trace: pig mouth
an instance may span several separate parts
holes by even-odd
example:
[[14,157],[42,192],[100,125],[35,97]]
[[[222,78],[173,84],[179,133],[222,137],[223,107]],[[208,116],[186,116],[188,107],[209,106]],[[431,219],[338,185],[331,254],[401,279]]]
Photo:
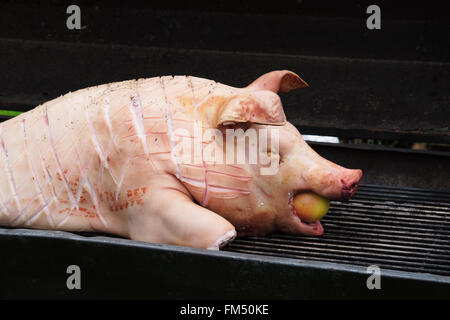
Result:
[[298,218],[303,225],[310,230],[308,230],[308,235],[315,235],[319,236],[323,234],[324,230],[322,225],[319,220],[311,223],[302,221]]
[[310,235],[319,236],[323,234],[324,230],[322,225],[319,220],[314,222],[310,222],[302,221],[296,212],[293,204],[293,200],[297,194],[302,193],[299,191],[291,194],[289,194],[289,198],[288,203],[290,212],[298,222],[300,222],[301,226],[301,230],[300,232],[305,235]]
[[343,179],[341,179],[342,189],[341,193],[341,197],[342,201],[348,201],[356,192],[358,188],[358,184],[359,183],[355,182],[349,185],[346,185]]

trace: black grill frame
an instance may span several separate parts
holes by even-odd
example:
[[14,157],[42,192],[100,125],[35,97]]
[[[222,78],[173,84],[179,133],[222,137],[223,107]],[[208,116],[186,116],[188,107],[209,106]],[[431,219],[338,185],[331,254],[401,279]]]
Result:
[[[337,298],[341,299],[396,298],[418,298],[422,299],[445,298],[450,297],[450,278],[431,274],[381,269],[381,290],[369,290],[365,284],[370,274],[366,267],[348,264],[277,257],[222,251],[213,251],[154,244],[101,236],[83,236],[65,232],[2,228],[0,232],[0,244],[4,263],[0,264],[0,298],[59,298],[68,299],[79,298],[198,299],[318,299]],[[66,290],[66,267],[73,264],[79,265],[83,271],[82,290]]]
[[[449,210],[450,194],[411,188],[397,188],[369,185],[360,185],[360,194],[348,203],[333,202],[329,214],[323,220],[326,234],[320,238],[285,235],[239,238],[219,252],[147,243],[93,234],[76,234],[67,232],[5,228],[0,228],[0,246],[4,263],[0,264],[0,298],[83,298],[98,297],[107,298],[200,299],[268,299],[363,298],[448,298],[450,294]],[[349,208],[372,208],[363,202],[380,203],[379,197],[383,195],[383,191],[390,209],[394,208],[392,204],[422,208],[428,206],[438,207],[436,198],[440,199],[440,208],[447,208],[440,220],[433,220],[436,215],[428,216],[431,229],[444,231],[440,237],[419,237],[411,230],[401,231],[397,230],[371,231],[365,226],[358,226],[340,233],[335,230],[346,223],[346,217],[351,216]],[[87,286],[77,293],[65,289],[65,268],[72,264],[81,265]],[[365,284],[370,274],[367,268],[376,264],[381,270],[381,290],[369,290]],[[297,254],[288,254],[284,251],[290,246],[297,250]],[[352,254],[346,260],[343,256],[343,247]],[[368,245],[366,235],[379,240]],[[433,242],[418,245],[417,241],[429,239]],[[417,256],[422,258],[423,266],[417,266]],[[253,250],[241,250],[244,245],[251,245]],[[372,257],[366,254],[367,249],[372,250]],[[416,194],[427,198],[417,200]],[[261,250],[265,245],[271,252]],[[389,236],[395,238],[394,246]],[[445,267],[440,269],[436,261]],[[334,253],[337,259],[330,259]],[[327,258],[321,256],[325,251]]]

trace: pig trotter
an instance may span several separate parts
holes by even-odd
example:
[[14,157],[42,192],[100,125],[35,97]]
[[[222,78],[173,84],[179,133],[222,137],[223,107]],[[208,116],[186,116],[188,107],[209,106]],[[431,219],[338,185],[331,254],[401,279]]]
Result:
[[212,246],[208,247],[208,249],[215,250],[217,250],[225,246],[229,243],[233,241],[237,234],[235,230],[234,229],[227,232],[216,241]]

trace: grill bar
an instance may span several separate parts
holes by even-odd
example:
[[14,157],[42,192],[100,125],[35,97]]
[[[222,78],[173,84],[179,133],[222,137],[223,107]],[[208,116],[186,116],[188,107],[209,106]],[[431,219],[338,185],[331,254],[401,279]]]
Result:
[[[432,241],[433,239],[429,242],[424,242],[423,239],[414,239],[410,237],[395,237],[383,236],[383,238],[377,239],[377,242],[371,242],[367,239],[378,235],[379,234],[366,232],[367,233],[357,233],[349,231],[344,231],[339,234],[335,234],[328,232],[321,238],[325,238],[331,242],[336,241],[345,241],[359,243],[366,241],[372,245],[383,246],[385,243],[388,247],[389,245],[396,246],[408,248],[411,246],[416,246],[416,250],[421,250],[428,251],[428,248],[433,248],[439,251],[446,252],[445,248],[446,249],[450,249],[450,244],[447,242],[442,242],[437,245]],[[298,240],[298,236],[284,235],[275,235],[279,239],[294,240]],[[310,239],[317,242],[317,238],[312,238],[302,237],[301,240],[307,241]],[[422,248],[417,247],[421,243]]]
[[425,266],[421,264],[416,265],[408,263],[399,264],[396,260],[378,259],[361,259],[357,262],[350,256],[335,255],[331,254],[324,257],[321,256],[317,257],[313,254],[307,253],[294,254],[273,252],[268,251],[264,252],[260,250],[249,249],[243,248],[238,245],[229,251],[231,251],[252,254],[283,257],[298,259],[339,263],[350,264],[356,264],[365,266],[374,265],[389,269],[405,271],[429,273],[440,275],[449,276],[448,269],[445,267],[444,269],[430,265]]
[[[321,243],[310,244],[304,243],[302,245],[293,243],[287,244],[284,240],[282,243],[275,241],[263,241],[259,240],[259,245],[266,248],[270,249],[274,243],[278,246],[277,250],[283,250],[290,253],[290,249],[296,251],[309,250],[313,253],[337,253],[348,254],[353,253],[357,256],[366,257],[369,253],[371,257],[390,258],[395,259],[399,257],[406,261],[416,262],[417,258],[426,257],[428,261],[440,265],[444,265],[448,262],[446,254],[439,254],[426,252],[410,254],[411,252],[404,250],[381,248],[365,247],[353,244],[334,243],[331,247],[330,243],[325,244]],[[246,241],[237,241],[237,245],[247,245]]]
[[[440,222],[449,224],[450,220],[445,211],[429,210],[424,209],[420,210],[417,210],[401,207],[394,208],[397,210],[391,210],[392,208],[385,206],[382,207],[380,206],[372,208],[369,210],[363,206],[356,202],[352,209],[355,214],[361,213],[366,214],[370,214],[371,216],[375,216],[384,217],[383,213],[391,213],[396,215],[398,219],[411,218],[415,218],[416,221],[421,221],[426,222],[428,217],[434,220],[439,220]],[[341,209],[345,210],[348,206],[340,204],[336,202],[333,204],[336,209]]]
[[358,189],[355,199],[363,199],[388,200],[401,201],[403,200],[410,203],[437,204],[445,206],[445,205],[450,206],[450,201],[449,194],[444,192],[437,192],[411,188],[400,188],[398,189],[389,187],[370,185],[361,185]]
[[443,196],[448,202],[450,193],[443,191],[435,191],[427,190],[419,188],[405,187],[399,187],[387,186],[368,184],[362,184],[358,187],[361,189],[371,189],[381,193],[383,191],[393,193],[412,193],[416,194],[421,195],[427,194],[432,196],[439,195]]
[[399,188],[371,185],[361,185],[355,197],[349,202],[331,202],[329,213],[322,221],[325,231],[322,237],[305,237],[293,235],[272,235],[265,237],[254,237],[238,238],[223,250],[263,255],[368,266],[373,264],[389,269],[427,273],[450,276],[450,193],[440,192],[410,188]]
[[330,232],[332,231],[337,234],[345,234],[350,237],[353,235],[366,235],[370,238],[366,238],[367,240],[374,239],[389,239],[389,241],[393,241],[393,239],[400,239],[415,240],[417,246],[423,242],[427,242],[422,245],[426,245],[432,243],[440,244],[441,246],[445,246],[449,242],[446,240],[437,239],[433,236],[427,236],[419,235],[415,234],[411,235],[407,232],[402,231],[382,230],[368,230],[374,232],[368,232],[362,228],[354,227],[346,227],[344,228],[339,225],[331,225],[325,222],[324,224]]

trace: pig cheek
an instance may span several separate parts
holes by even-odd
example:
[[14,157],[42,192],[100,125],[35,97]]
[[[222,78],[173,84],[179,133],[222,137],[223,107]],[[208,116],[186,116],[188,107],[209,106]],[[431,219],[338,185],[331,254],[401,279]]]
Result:
[[259,199],[260,201],[258,202],[263,202],[272,199],[274,190],[274,186],[279,183],[277,183],[274,178],[268,178],[263,180],[261,179],[257,184],[256,188],[258,189],[258,199],[255,200],[257,203]]
[[234,224],[239,236],[248,235],[266,235],[275,231],[275,217],[269,208],[264,206],[261,206],[254,209],[252,209],[250,213],[246,215],[245,219],[240,219]]
[[258,183],[257,190],[253,203],[253,208],[263,211],[271,212],[275,214],[286,211],[286,207],[293,190],[292,174],[288,172],[283,172],[286,170],[280,170],[277,175],[268,177]]
[[307,188],[307,176],[308,170],[301,161],[298,157],[292,157],[286,159],[285,164],[284,162],[280,169],[281,177],[284,186],[287,192],[290,192],[294,190],[303,189]]
[[299,132],[292,124],[288,122],[286,125],[282,127],[279,141],[280,145],[280,149],[282,149],[291,150],[293,145],[297,144],[301,136]]
[[282,178],[282,185],[286,187],[292,189],[297,179],[294,175],[296,175],[295,172],[296,170],[293,168],[284,168],[284,171],[283,169],[281,174]]
[[283,225],[292,220],[292,212],[289,206],[289,197],[293,195],[291,186],[287,185],[281,181],[274,182],[273,180],[267,182],[267,193],[261,192],[260,196],[255,199],[256,203],[253,204],[252,209],[253,219],[251,219],[250,225],[259,228],[264,231],[262,234],[270,233],[279,230],[280,220],[282,225]]
[[274,231],[275,229],[275,221],[276,211],[265,197],[254,190],[251,195],[226,200],[221,203],[217,203],[213,210],[217,212],[234,225],[239,236],[250,235],[265,235]]

